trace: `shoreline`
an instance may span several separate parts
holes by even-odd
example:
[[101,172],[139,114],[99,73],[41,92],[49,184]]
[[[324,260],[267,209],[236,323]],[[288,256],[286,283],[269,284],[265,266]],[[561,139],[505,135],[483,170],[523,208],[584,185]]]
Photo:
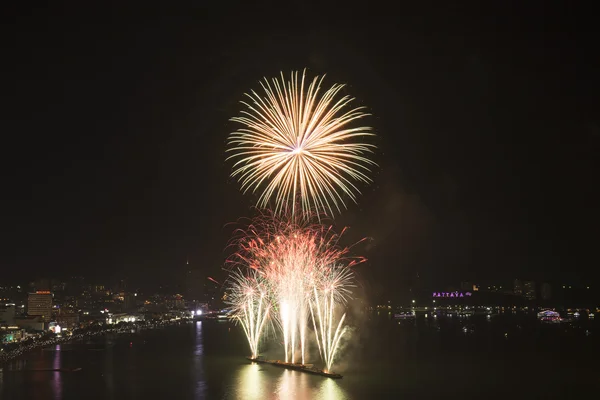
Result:
[[80,332],[74,331],[73,335],[61,337],[53,337],[45,340],[37,339],[31,339],[20,343],[18,347],[8,352],[2,351],[0,354],[0,366],[1,366],[27,353],[36,349],[54,345],[72,342],[88,338],[114,333],[118,334],[123,333],[131,333],[132,329],[140,331],[181,324],[190,322],[190,320],[184,319],[170,321],[164,321],[154,324],[148,324],[130,323],[130,325],[118,327],[107,327],[99,330]]

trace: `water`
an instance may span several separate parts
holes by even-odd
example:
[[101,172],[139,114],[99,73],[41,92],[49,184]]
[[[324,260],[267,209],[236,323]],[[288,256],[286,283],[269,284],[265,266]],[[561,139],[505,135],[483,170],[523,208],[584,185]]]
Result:
[[[477,398],[557,398],[566,396],[578,398],[598,391],[600,367],[597,360],[600,350],[598,321],[584,321],[574,324],[542,325],[532,317],[506,316],[459,318],[421,318],[416,321],[395,321],[386,314],[368,316],[352,333],[343,350],[344,359],[332,369],[344,375],[343,379],[335,380],[264,365],[249,364],[243,357],[249,353],[240,329],[227,322],[207,321],[143,332],[104,337],[96,344],[84,343],[64,344],[56,351],[37,350],[3,366],[0,376],[0,399],[249,399],[386,399]],[[82,367],[80,372],[30,371],[36,369]],[[274,340],[267,350],[268,356],[277,356],[281,346]]]

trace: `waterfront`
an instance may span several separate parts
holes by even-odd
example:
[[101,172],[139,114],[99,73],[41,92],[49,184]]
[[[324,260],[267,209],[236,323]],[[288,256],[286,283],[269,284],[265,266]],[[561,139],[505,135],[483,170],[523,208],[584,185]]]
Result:
[[[66,348],[38,349],[4,365],[0,377],[0,399],[222,399],[315,399],[456,398],[473,398],[484,395],[488,398],[553,398],[568,393],[577,397],[598,390],[597,378],[600,368],[595,362],[600,351],[598,321],[585,320],[562,324],[541,324],[533,316],[498,315],[466,318],[448,317],[398,321],[391,319],[387,313],[367,317],[353,332],[343,351],[344,357],[333,370],[344,375],[342,380],[333,380],[269,366],[250,364],[243,357],[248,354],[247,344],[239,328],[226,321],[205,321],[129,334],[112,334],[86,342],[76,342]],[[83,368],[78,372],[27,371],[53,368]],[[277,356],[278,345],[273,343],[266,355]]]

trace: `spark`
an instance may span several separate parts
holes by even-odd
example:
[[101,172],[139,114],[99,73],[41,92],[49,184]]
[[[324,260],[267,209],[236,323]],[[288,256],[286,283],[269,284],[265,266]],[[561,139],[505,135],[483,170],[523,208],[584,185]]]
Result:
[[[269,294],[265,297],[271,300],[271,309],[278,311],[268,314],[281,331],[283,338],[285,362],[305,364],[307,349],[307,328],[311,321],[320,355],[327,370],[331,369],[339,348],[340,340],[346,330],[344,325],[345,313],[337,320],[336,316],[351,295],[351,289],[354,285],[354,275],[351,267],[363,261],[362,258],[349,256],[350,248],[339,245],[340,236],[334,232],[333,228],[321,225],[295,224],[268,215],[238,233],[238,239],[234,240],[237,250],[229,262],[240,268],[244,267],[255,276],[260,276]],[[239,295],[234,302],[238,310],[246,300]]]
[[230,275],[230,285],[231,295],[227,301],[233,306],[232,315],[241,325],[247,338],[252,354],[252,358],[256,358],[259,354],[259,346],[264,328],[269,315],[271,305],[268,299],[268,293],[265,280],[255,271],[250,271],[248,274],[244,274],[239,270]]
[[368,173],[375,163],[365,156],[373,151],[376,146],[364,142],[365,137],[374,136],[371,128],[366,126],[351,127],[355,122],[369,115],[362,107],[352,108],[351,103],[355,98],[341,94],[344,84],[335,84],[322,93],[321,86],[325,76],[315,76],[307,86],[306,70],[300,77],[298,72],[292,72],[288,81],[281,72],[280,78],[266,79],[260,82],[261,88],[260,94],[254,90],[246,94],[247,100],[241,103],[247,108],[231,120],[244,126],[229,135],[228,144],[229,159],[235,159],[231,176],[239,181],[243,192],[260,192],[257,205],[263,209],[273,199],[276,215],[291,210],[291,215],[295,215],[300,207],[300,215],[307,216],[311,210],[319,210],[331,216],[347,207],[344,197],[346,196],[356,203],[359,190],[356,183],[371,183]]

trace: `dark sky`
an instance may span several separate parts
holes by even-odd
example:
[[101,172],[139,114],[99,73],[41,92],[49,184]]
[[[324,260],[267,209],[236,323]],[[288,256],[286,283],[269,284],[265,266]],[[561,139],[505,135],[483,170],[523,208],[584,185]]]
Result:
[[349,17],[309,8],[288,12],[245,10],[228,5],[228,9],[171,10],[156,18],[111,17],[73,11],[11,11],[3,24],[3,82],[1,227],[0,258],[3,279],[30,279],[43,275],[144,276],[148,280],[174,279],[185,260],[218,277],[230,232],[224,224],[252,215],[253,197],[241,195],[228,176],[231,166],[224,161],[225,138],[234,127],[227,120],[239,111],[241,95],[263,77],[306,67],[314,74],[327,73],[326,82],[349,83],[348,91],[375,115],[370,120],[379,136],[375,183],[335,223],[352,227],[349,238],[372,237],[368,245],[358,249],[371,260],[360,273],[369,281],[389,287],[409,282],[416,273],[432,285],[469,279],[506,279],[513,278],[589,280],[597,276],[598,204],[597,177],[600,136],[598,54],[594,26],[585,9],[538,7],[522,10],[509,5],[493,10],[426,10],[358,9]]

